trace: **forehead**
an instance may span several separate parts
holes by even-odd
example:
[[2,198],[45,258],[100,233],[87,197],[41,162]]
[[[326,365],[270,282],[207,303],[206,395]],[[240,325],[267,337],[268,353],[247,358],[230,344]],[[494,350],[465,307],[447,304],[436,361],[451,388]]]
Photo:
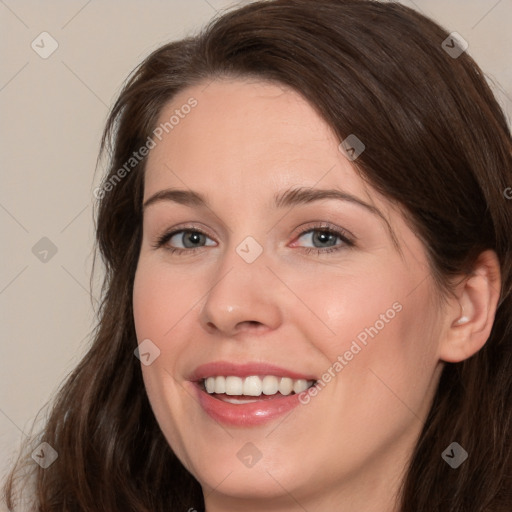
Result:
[[268,198],[280,190],[294,186],[311,187],[334,187],[359,196],[374,203],[380,199],[359,176],[351,163],[338,148],[340,142],[331,128],[300,94],[282,85],[258,80],[230,80],[225,79],[199,84],[181,91],[161,112],[157,123],[161,130],[161,140],[155,139],[156,145],[151,151],[147,162],[145,182],[145,198],[165,187],[190,188],[211,196],[217,196],[221,202],[248,196],[253,202],[260,200],[268,205]]

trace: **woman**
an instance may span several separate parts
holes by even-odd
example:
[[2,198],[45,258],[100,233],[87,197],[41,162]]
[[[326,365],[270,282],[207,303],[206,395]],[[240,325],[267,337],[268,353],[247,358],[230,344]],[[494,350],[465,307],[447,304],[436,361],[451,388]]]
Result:
[[[101,319],[92,348],[62,388],[41,438],[59,454],[54,463],[34,473],[38,511],[309,510],[502,512],[511,508],[511,331],[511,205],[506,192],[512,181],[512,142],[507,122],[476,64],[457,40],[431,21],[402,5],[361,0],[277,0],[253,3],[216,19],[201,35],[160,47],[140,65],[123,89],[108,121],[102,145],[110,158],[109,172],[95,195],[99,200],[96,238],[107,269]],[[5,486],[12,507],[13,480]]]

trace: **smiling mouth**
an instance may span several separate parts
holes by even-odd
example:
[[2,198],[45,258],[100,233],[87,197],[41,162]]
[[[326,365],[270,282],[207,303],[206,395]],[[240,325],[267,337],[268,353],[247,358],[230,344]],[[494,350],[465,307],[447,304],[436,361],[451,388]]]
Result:
[[287,377],[279,377],[271,375],[261,376],[254,375],[243,378],[236,376],[211,376],[200,381],[200,386],[202,390],[216,399],[233,404],[244,404],[256,402],[263,400],[276,399],[282,398],[305,391],[316,384],[316,380],[294,379]]

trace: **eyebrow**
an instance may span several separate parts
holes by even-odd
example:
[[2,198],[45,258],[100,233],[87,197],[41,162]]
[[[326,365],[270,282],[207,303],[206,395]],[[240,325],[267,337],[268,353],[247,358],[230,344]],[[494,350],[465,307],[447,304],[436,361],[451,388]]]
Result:
[[[346,192],[336,189],[324,189],[299,187],[286,190],[274,195],[274,204],[276,208],[292,207],[297,205],[304,204],[326,199],[334,199],[349,202],[360,206],[383,220],[387,227],[396,248],[400,250],[397,238],[389,222],[379,209],[355,196]],[[152,195],[144,202],[143,207],[144,211],[149,206],[158,202],[165,201],[170,201],[187,206],[196,207],[205,207],[209,208],[209,202],[206,196],[198,192],[190,190],[174,189],[170,188],[161,190]]]
[[[305,204],[324,199],[336,199],[355,203],[365,208],[375,214],[382,216],[379,210],[373,206],[350,194],[339,190],[332,189],[295,188],[279,193],[274,196],[274,203],[276,208],[292,207],[301,204]],[[191,190],[169,189],[164,189],[154,194],[144,202],[143,209],[157,202],[164,201],[170,201],[187,206],[206,207],[210,204],[208,200],[203,194]]]

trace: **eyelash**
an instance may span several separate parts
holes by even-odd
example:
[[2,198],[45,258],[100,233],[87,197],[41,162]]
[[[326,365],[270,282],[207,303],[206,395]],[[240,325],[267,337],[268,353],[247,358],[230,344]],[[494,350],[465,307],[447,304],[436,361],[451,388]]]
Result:
[[[312,226],[298,234],[297,239],[306,234],[317,231],[335,236],[341,240],[343,244],[331,247],[322,248],[306,247],[300,247],[307,254],[314,253],[318,255],[337,252],[346,247],[352,247],[355,245],[352,237],[347,232],[328,223],[321,224]],[[173,230],[164,234],[158,238],[155,244],[153,244],[153,248],[157,249],[162,247],[175,235],[181,233],[199,233],[211,239],[204,231],[196,228],[188,228],[185,227]],[[164,248],[172,254],[190,253],[204,248],[205,246],[200,247],[186,248],[166,247]]]

